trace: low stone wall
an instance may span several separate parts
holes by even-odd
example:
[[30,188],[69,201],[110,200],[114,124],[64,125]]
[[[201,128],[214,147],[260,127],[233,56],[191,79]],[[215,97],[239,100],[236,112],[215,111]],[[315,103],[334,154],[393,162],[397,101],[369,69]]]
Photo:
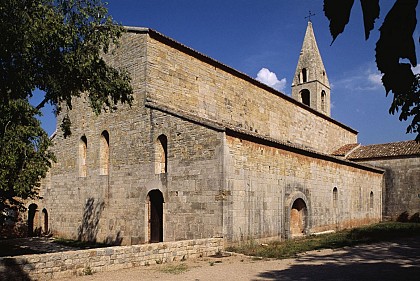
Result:
[[55,278],[69,277],[75,275],[86,275],[98,272],[115,270],[134,267],[177,261],[211,255],[223,250],[223,238],[210,238],[208,239],[189,240],[174,242],[165,242],[159,243],[128,246],[121,246],[93,249],[42,254],[0,258],[0,280],[49,280]]

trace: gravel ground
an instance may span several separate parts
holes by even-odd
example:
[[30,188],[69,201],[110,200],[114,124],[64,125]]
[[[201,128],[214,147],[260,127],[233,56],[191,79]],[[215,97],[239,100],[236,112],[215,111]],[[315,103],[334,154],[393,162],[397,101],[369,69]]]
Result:
[[[209,257],[196,260],[189,260],[183,263],[176,263],[157,265],[107,272],[98,272],[93,275],[61,279],[63,281],[109,281],[119,280],[123,281],[140,280],[166,280],[170,281],[185,280],[199,281],[212,280],[220,280],[224,281],[233,280],[369,280],[420,280],[420,236],[412,238],[390,242],[385,242],[333,250],[329,249],[305,253],[293,259],[275,260],[258,260],[240,255],[225,257]],[[183,272],[176,274],[176,268],[184,268]]]

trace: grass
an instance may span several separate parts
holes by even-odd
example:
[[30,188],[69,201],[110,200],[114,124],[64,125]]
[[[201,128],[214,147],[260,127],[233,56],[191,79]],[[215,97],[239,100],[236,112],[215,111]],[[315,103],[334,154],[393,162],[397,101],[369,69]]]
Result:
[[278,259],[294,257],[298,254],[308,251],[331,248],[339,248],[347,246],[392,240],[398,238],[420,235],[420,223],[409,223],[387,222],[385,223],[380,223],[369,226],[345,230],[339,232],[315,236],[311,236],[303,238],[283,241],[274,241],[263,246],[263,245],[251,241],[243,245],[229,248],[226,250],[230,251],[242,253],[246,255],[268,258],[278,258]]
[[98,248],[109,247],[110,245],[102,243],[76,240],[60,238],[58,238],[54,240],[54,244],[55,243],[66,246],[81,249],[85,249]]
[[159,269],[162,272],[170,274],[180,274],[184,272],[188,271],[188,266],[184,263],[179,263],[181,264],[171,265],[167,265]]

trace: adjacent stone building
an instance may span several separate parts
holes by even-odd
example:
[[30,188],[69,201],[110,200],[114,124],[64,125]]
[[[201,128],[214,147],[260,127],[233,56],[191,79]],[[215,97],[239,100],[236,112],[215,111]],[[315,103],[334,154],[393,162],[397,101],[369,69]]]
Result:
[[[105,108],[105,112],[98,116],[93,113],[84,97],[74,100],[72,110],[67,112],[72,120],[72,136],[64,138],[60,130],[54,135],[54,151],[58,160],[43,183],[41,193],[43,199],[31,205],[33,211],[29,215],[32,229],[40,226],[59,236],[120,244],[131,244],[215,237],[222,237],[228,242],[236,242],[248,239],[288,238],[308,234],[357,226],[380,221],[382,217],[382,187],[384,170],[331,154],[344,146],[357,143],[357,131],[335,120],[330,117],[330,89],[325,69],[315,41],[311,22],[307,29],[293,84],[292,98],[269,87],[240,72],[183,45],[151,29],[128,27],[115,54],[108,58],[109,62],[130,71],[134,90],[133,106],[121,105],[114,108]],[[36,218],[43,211],[45,219]]]
[[355,162],[368,164],[385,170],[384,179],[383,202],[383,219],[388,220],[407,221],[420,222],[419,216],[420,210],[420,144],[413,141],[404,141],[398,142],[363,146],[359,144],[349,145],[334,153]]

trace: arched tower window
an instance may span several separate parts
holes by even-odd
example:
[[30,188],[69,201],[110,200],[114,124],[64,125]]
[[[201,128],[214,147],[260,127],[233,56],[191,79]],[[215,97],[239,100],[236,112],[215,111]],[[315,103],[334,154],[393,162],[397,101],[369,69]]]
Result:
[[156,142],[155,157],[155,174],[162,174],[167,172],[167,137],[163,134],[158,137]]
[[321,96],[321,111],[326,112],[326,92],[323,90],[322,89]]
[[337,208],[338,196],[338,192],[337,187],[334,187],[333,190],[333,207],[336,208]]
[[107,131],[103,131],[100,138],[100,174],[103,175],[108,175],[109,171],[109,134]]
[[304,89],[300,91],[300,95],[301,101],[302,103],[308,106],[310,106],[310,91],[308,89]]
[[302,81],[303,83],[308,82],[308,70],[305,68],[303,68],[302,71]]
[[79,155],[78,160],[79,158],[79,176],[82,177],[86,177],[87,175],[87,167],[86,163],[87,155],[87,140],[86,136],[82,136],[79,141]]

